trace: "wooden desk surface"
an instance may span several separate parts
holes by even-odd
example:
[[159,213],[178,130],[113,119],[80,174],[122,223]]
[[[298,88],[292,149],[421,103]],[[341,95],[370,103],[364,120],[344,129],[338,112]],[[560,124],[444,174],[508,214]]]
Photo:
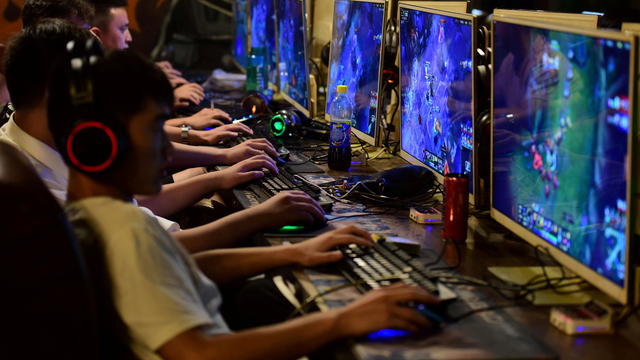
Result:
[[[550,349],[561,359],[574,359],[578,360],[595,359],[640,359],[640,316],[636,313],[617,327],[615,334],[609,335],[568,336],[551,326],[549,322],[549,307],[540,307],[524,306],[499,310],[516,324],[525,329],[531,336]],[[489,275],[487,267],[494,266],[538,265],[538,261],[535,257],[533,249],[518,239],[495,242],[489,241],[476,233],[472,233],[466,244],[459,246],[461,261],[457,271],[462,274],[469,275],[481,278]],[[395,216],[378,216],[383,221],[393,227],[398,236],[409,238],[420,243],[423,249],[431,249],[438,253],[446,245],[443,260],[449,264],[454,264],[458,261],[456,252],[452,245],[443,243],[440,236],[441,227],[421,225],[411,222],[408,217],[396,214]],[[352,169],[350,173],[368,173],[375,172],[405,163],[402,159],[394,158],[382,160],[374,160]],[[495,299],[497,304],[507,304],[495,291],[485,288],[474,289],[484,297]],[[334,177],[345,176],[350,174],[327,170],[328,174]],[[387,358],[405,358],[389,350]],[[521,354],[523,359],[533,354]],[[358,223],[358,217],[349,221]],[[479,222],[492,222],[488,218]]]

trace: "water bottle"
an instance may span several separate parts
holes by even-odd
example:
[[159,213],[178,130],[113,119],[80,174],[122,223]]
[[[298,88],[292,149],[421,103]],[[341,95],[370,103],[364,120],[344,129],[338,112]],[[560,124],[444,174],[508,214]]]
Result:
[[247,69],[247,76],[246,91],[261,91],[267,88],[268,70],[265,59],[265,49],[262,47],[252,47],[250,52]]
[[330,169],[347,171],[351,164],[351,156],[350,133],[354,106],[347,93],[347,86],[341,85],[337,87],[337,94],[330,106],[329,112],[330,114],[330,137],[329,144],[328,165]]

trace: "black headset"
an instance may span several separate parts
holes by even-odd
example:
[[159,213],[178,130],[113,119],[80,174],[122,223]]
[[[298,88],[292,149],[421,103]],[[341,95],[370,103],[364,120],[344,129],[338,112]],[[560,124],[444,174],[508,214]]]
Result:
[[298,134],[303,125],[303,117],[305,116],[295,109],[284,109],[275,113],[271,118],[269,125],[269,129],[272,135],[276,137],[291,137]]
[[74,120],[71,124],[60,150],[67,160],[69,164],[81,171],[89,173],[103,173],[109,170],[128,146],[127,138],[121,124],[105,114],[99,114],[96,108],[95,90],[92,78],[94,65],[103,57],[102,49],[96,40],[92,38],[83,43],[72,41],[68,42],[66,47],[67,53],[65,68],[68,77],[70,108],[68,113]]

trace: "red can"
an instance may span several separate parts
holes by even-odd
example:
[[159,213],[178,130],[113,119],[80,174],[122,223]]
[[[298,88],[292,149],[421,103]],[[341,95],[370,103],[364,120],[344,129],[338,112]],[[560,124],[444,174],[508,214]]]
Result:
[[453,173],[445,174],[444,181],[444,212],[443,216],[444,228],[442,234],[443,238],[456,242],[465,242],[467,235],[467,225],[469,206],[469,177],[465,174]]

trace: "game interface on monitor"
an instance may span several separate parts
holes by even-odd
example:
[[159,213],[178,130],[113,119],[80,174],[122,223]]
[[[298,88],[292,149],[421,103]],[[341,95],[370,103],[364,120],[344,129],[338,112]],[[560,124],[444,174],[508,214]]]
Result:
[[629,77],[631,44],[626,42],[499,22],[495,22],[494,71],[493,176],[493,207],[525,228],[618,285],[624,286],[627,218],[628,140],[631,119]]
[[276,0],[277,25],[279,60],[280,90],[303,107],[308,109],[308,86],[307,61],[305,53],[305,29],[304,6],[301,0]]
[[275,15],[274,0],[251,0],[250,17],[251,15],[251,48],[264,48],[265,59],[269,75],[268,82],[276,85],[277,77],[277,56],[275,44],[276,33],[275,30],[275,23],[276,19]]
[[355,106],[353,118],[353,127],[370,136],[375,136],[378,101],[379,82],[378,84],[384,17],[384,3],[356,2],[341,0],[334,3],[334,18],[328,86],[328,95],[327,114],[331,105],[331,100],[335,98],[338,85],[347,85],[350,98]]
[[[440,174],[455,173],[465,173],[472,179],[473,141],[473,100],[472,21],[410,9],[400,8],[400,17],[401,127],[401,149]],[[471,192],[474,181],[469,181]]]
[[247,17],[246,8],[247,0],[236,0],[234,9],[235,21],[235,35],[233,47],[233,55],[236,60],[242,67],[246,68],[248,59],[247,38]]

